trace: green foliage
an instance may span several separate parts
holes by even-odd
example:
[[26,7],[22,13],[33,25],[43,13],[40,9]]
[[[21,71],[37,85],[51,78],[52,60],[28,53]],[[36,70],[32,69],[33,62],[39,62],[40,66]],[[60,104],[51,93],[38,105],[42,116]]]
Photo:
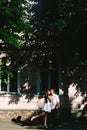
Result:
[[56,21],[54,26],[55,26],[56,29],[60,32],[66,29],[64,28],[67,28],[68,24],[68,22],[62,19],[60,19]]
[[[29,13],[29,7],[26,6],[27,3],[26,0],[0,0],[0,39],[2,39],[2,40],[6,46],[10,46],[15,47],[19,49],[23,46],[25,41],[26,41],[25,35],[29,36],[31,33],[32,27],[29,23],[29,17],[26,12],[28,11]],[[14,78],[14,76],[12,72],[10,71],[12,70],[11,66],[9,66],[3,65],[1,62],[3,61],[0,61],[0,76],[3,77],[5,74],[5,76],[9,74],[10,78]],[[2,79],[2,82],[7,83],[7,79]]]
[[[64,1],[62,11],[62,13],[66,15],[67,16],[68,16],[70,12],[72,15],[79,14],[81,15],[81,13],[86,13],[85,12],[86,10],[87,12],[87,1],[85,0],[73,0],[75,1],[71,0],[66,0],[68,1]],[[82,11],[83,11],[83,12],[82,12]]]
[[[0,77],[10,74],[9,75],[10,78],[14,78],[14,75],[11,71],[11,66],[2,66],[4,65],[0,66]],[[6,84],[7,84],[7,79],[5,77],[3,80],[2,78],[2,82]]]
[[10,77],[13,78],[13,74],[11,72],[11,67],[9,65],[8,67],[4,66],[0,66],[0,74],[1,76],[7,74],[5,75],[9,74]]
[[[0,3],[0,18],[1,16],[0,21],[0,37],[4,42],[7,45],[14,46],[18,48],[22,47],[22,43],[27,40],[25,38],[24,36],[25,34],[28,35],[30,34],[32,27],[29,23],[30,22],[26,22],[28,18],[28,16],[26,14],[28,8],[24,5],[26,5],[26,0],[15,0],[17,1],[11,0],[1,0]],[[23,35],[22,36],[18,35],[22,32]]]
[[62,9],[61,7],[59,12],[60,12],[57,22],[56,20],[56,28],[57,28],[59,32],[64,30],[67,29],[66,27],[72,28],[72,30],[75,26],[75,30],[78,31],[79,31],[79,28],[83,25],[87,25],[87,19],[86,21],[87,17],[87,1],[85,0],[65,0],[64,2],[63,0]]

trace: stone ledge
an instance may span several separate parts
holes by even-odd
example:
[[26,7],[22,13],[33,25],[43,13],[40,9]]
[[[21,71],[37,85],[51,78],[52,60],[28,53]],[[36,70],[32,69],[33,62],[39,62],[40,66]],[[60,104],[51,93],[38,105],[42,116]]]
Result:
[[30,118],[34,113],[36,111],[30,110],[32,111],[21,110],[23,111],[19,110],[21,111],[14,110],[16,111],[10,110],[12,111],[8,110],[9,111],[5,110],[2,110],[4,111],[0,111],[0,120],[9,121],[11,121],[13,119],[21,119],[19,120],[23,121]]

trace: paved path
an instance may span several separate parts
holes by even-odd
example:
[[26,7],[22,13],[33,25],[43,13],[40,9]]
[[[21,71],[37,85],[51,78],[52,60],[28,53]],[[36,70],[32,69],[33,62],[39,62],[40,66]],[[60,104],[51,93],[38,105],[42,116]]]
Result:
[[[0,130],[46,130],[41,126],[37,124],[39,123],[34,124],[34,125],[30,123],[30,124],[29,126],[29,121],[27,122],[23,122],[19,121],[21,122],[8,121],[0,120]],[[49,130],[87,130],[87,118],[83,119],[85,118],[81,119],[78,120],[77,118],[76,120],[74,119],[70,121],[71,120],[65,121],[61,121],[58,126],[58,128],[54,129],[50,129],[49,127]]]
[[26,129],[19,125],[12,123],[14,122],[9,122],[1,121],[0,124],[0,130],[22,130],[20,129],[26,130]]
[[[22,126],[18,124],[13,122],[9,122],[1,121],[0,124],[0,130],[46,130],[42,128],[41,129],[36,127],[37,126],[28,127],[30,126]],[[55,129],[48,129],[51,130],[87,130],[85,127],[85,129],[81,128],[57,128]]]
[[0,130],[41,130],[43,130],[41,129],[46,130],[42,128],[40,129],[37,128],[39,127],[35,126],[27,126],[29,125],[25,126],[19,124],[21,123],[17,123],[10,121],[0,121]]
[[[0,122],[0,130],[46,130],[42,128],[38,128],[35,126],[30,127],[28,126],[22,126],[18,124],[16,124],[12,122]],[[55,128],[57,129],[52,129],[53,130],[87,130],[85,127],[85,129],[81,128]],[[50,130],[51,130],[51,129],[50,129]]]

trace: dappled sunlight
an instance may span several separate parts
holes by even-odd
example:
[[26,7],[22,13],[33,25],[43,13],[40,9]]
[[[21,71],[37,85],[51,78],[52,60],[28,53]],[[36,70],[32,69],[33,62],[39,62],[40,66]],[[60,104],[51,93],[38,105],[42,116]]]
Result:
[[27,82],[24,83],[22,88],[21,91],[21,96],[25,98],[26,100],[27,98],[27,103],[29,103],[34,97],[35,96],[33,92],[31,92],[32,88],[29,84],[28,80]]
[[0,106],[0,110],[38,110],[39,109],[38,104],[38,97],[34,95],[33,97],[29,97],[31,98],[29,102],[28,103],[28,98],[26,101],[25,96],[11,95],[6,95],[8,96],[4,95],[6,96],[0,96],[0,103],[3,105]]
[[69,91],[68,90],[69,94],[69,97],[71,105],[71,109],[74,111],[72,111],[74,115],[75,112],[75,116],[78,117],[76,118],[87,117],[87,98],[86,94],[82,95],[82,93],[80,89],[78,88],[77,90],[77,84],[72,83],[69,87],[68,89]]
[[10,96],[9,99],[10,99],[8,103],[9,105],[12,104],[18,104],[19,100],[20,102],[20,97],[18,96]]
[[73,83],[69,86],[68,91],[69,97],[71,104],[71,108],[74,109],[79,108],[80,103],[81,104],[83,97],[81,94],[80,90],[79,90],[75,87],[78,85]]
[[0,59],[1,59],[7,56],[7,53],[1,53],[0,55]]
[[74,97],[75,97],[75,93],[77,92],[76,87],[78,85],[73,83],[69,85],[68,91],[68,95]]

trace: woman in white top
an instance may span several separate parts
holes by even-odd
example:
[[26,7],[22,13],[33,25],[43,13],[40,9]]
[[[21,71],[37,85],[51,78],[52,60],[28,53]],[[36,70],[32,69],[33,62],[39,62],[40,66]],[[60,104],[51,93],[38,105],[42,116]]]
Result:
[[51,107],[50,96],[50,91],[48,90],[45,94],[45,103],[42,109],[42,113],[39,114],[32,117],[31,120],[32,121],[37,118],[43,116],[44,116],[44,127],[48,128],[47,127],[47,117],[48,113],[52,112],[51,111]]

